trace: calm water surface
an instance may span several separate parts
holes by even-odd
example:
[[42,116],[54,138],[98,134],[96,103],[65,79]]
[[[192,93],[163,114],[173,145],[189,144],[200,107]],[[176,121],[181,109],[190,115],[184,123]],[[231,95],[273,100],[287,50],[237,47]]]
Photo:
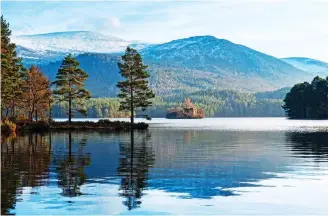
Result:
[[12,137],[2,137],[1,148],[1,196],[2,214],[84,214],[193,214],[197,215],[212,214],[273,214],[278,215],[295,214],[328,215],[328,131],[328,121],[293,121],[280,118],[221,118],[196,120],[177,120],[155,119],[151,122],[151,127],[147,132],[119,133],[77,132],[34,134]]

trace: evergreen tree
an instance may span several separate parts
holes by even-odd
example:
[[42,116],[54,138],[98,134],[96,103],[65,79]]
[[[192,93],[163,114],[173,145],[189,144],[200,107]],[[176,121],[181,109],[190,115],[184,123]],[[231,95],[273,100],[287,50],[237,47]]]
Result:
[[20,101],[22,94],[23,93],[21,89],[23,82],[23,74],[25,70],[21,63],[21,59],[17,57],[16,49],[16,45],[10,42],[11,31],[9,28],[9,23],[4,20],[3,16],[1,16],[1,111],[6,118],[10,113],[11,117],[15,117],[15,110],[17,106]]
[[145,111],[147,107],[152,106],[152,102],[148,99],[154,98],[155,96],[151,89],[148,87],[148,83],[147,78],[149,78],[149,75],[146,70],[147,66],[143,64],[141,56],[136,50],[129,47],[127,47],[125,53],[122,57],[122,62],[117,64],[120,70],[120,74],[126,79],[123,81],[118,81],[117,87],[121,90],[118,96],[122,99],[120,103],[120,110],[125,111],[130,111],[130,115],[131,123],[134,123],[134,112],[138,109]]
[[[87,99],[90,99],[91,97],[90,93],[84,88],[84,83],[88,77],[88,74],[83,71],[79,66],[79,63],[70,53],[63,61],[57,73],[55,82],[53,82],[56,88],[53,93],[58,101],[68,103],[68,110],[67,114],[68,114],[69,123],[71,123],[71,119],[73,116],[73,112],[76,111],[83,114],[86,114],[86,110],[82,108],[79,108],[80,103]],[[74,101],[76,106],[73,110],[73,103]]]
[[328,78],[324,79],[319,77],[315,77],[311,83],[306,82],[297,84],[291,89],[289,93],[286,94],[284,101],[284,105],[282,106],[285,111],[287,116],[292,119],[328,119]]

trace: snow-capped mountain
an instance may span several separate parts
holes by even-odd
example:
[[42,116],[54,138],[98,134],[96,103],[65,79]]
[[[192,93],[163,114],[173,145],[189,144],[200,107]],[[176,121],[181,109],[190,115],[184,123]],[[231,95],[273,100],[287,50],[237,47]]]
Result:
[[59,32],[42,34],[30,35],[25,35],[17,36],[13,38],[14,43],[30,49],[39,51],[42,50],[47,50],[63,52],[96,52],[100,53],[119,52],[125,49],[130,43],[130,42],[116,37],[105,35],[99,33],[87,31],[72,31],[70,32]]
[[236,44],[224,39],[219,39],[213,36],[196,36],[177,40],[166,43],[147,47],[141,50],[141,53],[145,60],[149,60],[153,63],[158,63],[162,65],[172,65],[192,69],[213,72],[224,75],[235,75],[247,77],[255,76],[259,76],[263,78],[276,79],[283,79],[297,75],[300,77],[306,76],[306,72],[295,68],[281,60],[272,56],[262,53],[242,45]]
[[76,55],[84,53],[114,53],[123,52],[129,45],[137,49],[141,49],[149,45],[149,44],[136,41],[129,41],[109,35],[104,35],[100,33],[88,31],[70,31],[68,32],[58,32],[42,34],[17,36],[12,38],[13,42],[18,46],[18,55],[31,63],[35,63],[55,61],[60,59],[67,54],[71,53]]
[[129,45],[138,49],[147,65],[151,75],[150,80],[151,86],[156,92],[164,94],[174,92],[195,91],[206,89],[230,89],[252,91],[265,91],[293,85],[297,82],[309,81],[313,78],[312,74],[296,68],[282,60],[238,44],[211,36],[196,36],[172,41],[167,43],[150,45],[103,35],[91,32],[67,32],[63,33],[52,33],[44,35],[20,36],[21,41],[14,41],[19,45],[17,50],[25,64],[38,64],[49,77],[53,80],[63,57],[69,52],[76,55],[83,69],[90,75],[86,86],[97,96],[115,95],[117,81],[120,77],[117,64],[125,48]]
[[314,59],[302,57],[291,57],[289,58],[282,58],[282,60],[288,63],[297,68],[308,72],[314,75],[327,76],[328,76],[328,63],[324,62]]
[[[212,36],[196,36],[172,41],[167,43],[149,46],[140,50],[141,54],[150,74],[150,85],[158,94],[169,94],[173,92],[194,91],[209,89],[231,89],[247,91],[264,91],[271,90],[287,86],[291,86],[297,82],[310,81],[313,77],[308,73],[298,69],[279,59],[265,54],[241,45],[235,44],[227,40],[219,39]],[[87,86],[95,95],[100,96],[116,95],[116,84],[120,77],[117,65],[121,54],[91,53],[87,53],[76,56],[82,67],[89,75]],[[53,79],[61,62],[59,61],[41,67],[44,72],[52,79]]]

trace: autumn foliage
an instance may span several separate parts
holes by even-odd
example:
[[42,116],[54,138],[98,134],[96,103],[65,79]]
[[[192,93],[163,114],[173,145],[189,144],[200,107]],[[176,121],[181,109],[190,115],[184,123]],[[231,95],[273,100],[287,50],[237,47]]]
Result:
[[28,118],[31,122],[33,119],[33,114],[36,121],[41,117],[45,117],[46,113],[49,108],[49,102],[51,98],[50,82],[39,69],[32,65],[26,75],[26,79],[24,82],[23,87],[24,91],[23,96],[23,110],[28,114]]
[[166,118],[179,119],[183,119],[204,118],[205,116],[204,110],[200,108],[198,108],[193,104],[189,98],[186,98],[184,103],[182,107],[168,109],[166,116]]

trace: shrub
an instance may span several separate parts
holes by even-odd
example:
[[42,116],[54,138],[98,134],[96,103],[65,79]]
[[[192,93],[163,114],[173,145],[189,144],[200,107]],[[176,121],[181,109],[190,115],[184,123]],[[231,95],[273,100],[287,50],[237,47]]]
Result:
[[26,114],[20,114],[17,116],[17,120],[24,120],[24,121],[29,119],[24,115]]
[[16,124],[12,122],[7,119],[6,119],[2,121],[1,124],[1,131],[4,132],[9,132],[11,133],[16,132]]

